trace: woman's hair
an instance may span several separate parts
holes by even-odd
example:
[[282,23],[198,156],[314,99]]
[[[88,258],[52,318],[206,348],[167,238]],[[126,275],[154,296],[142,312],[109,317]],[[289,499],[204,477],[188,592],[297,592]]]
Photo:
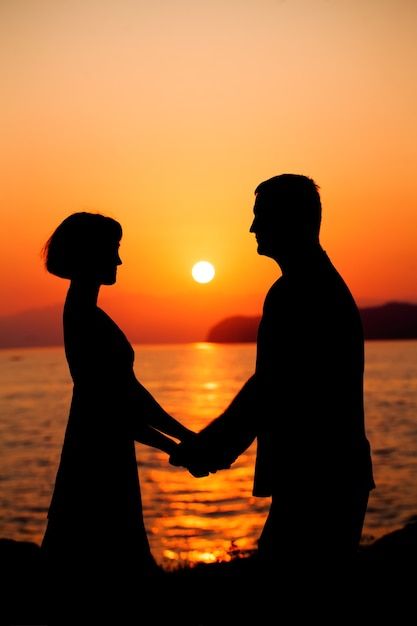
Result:
[[113,219],[97,213],[79,212],[67,217],[56,229],[43,247],[42,254],[47,271],[61,278],[72,279],[93,265],[105,250],[108,244],[120,241],[122,234],[121,225]]

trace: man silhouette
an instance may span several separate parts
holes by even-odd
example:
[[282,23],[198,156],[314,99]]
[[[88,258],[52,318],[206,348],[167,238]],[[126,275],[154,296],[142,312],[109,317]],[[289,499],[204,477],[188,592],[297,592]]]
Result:
[[227,467],[257,438],[257,450],[253,494],[262,497],[272,497],[270,510],[258,544],[259,559],[266,562],[317,565],[318,560],[334,563],[349,559],[355,552],[359,544],[370,490],[374,487],[369,443],[365,435],[363,395],[364,345],[360,315],[350,292],[320,244],[321,203],[317,185],[308,176],[283,174],[260,183],[255,192],[254,218],[250,230],[257,237],[258,253],[275,259],[283,274],[271,287],[266,297],[257,337],[256,370],[224,412],[199,433],[195,442],[181,445],[170,459],[173,464],[187,466],[195,476]]

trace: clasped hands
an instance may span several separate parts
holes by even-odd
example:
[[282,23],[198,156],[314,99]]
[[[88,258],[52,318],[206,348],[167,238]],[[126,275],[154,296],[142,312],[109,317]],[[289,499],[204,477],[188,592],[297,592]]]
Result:
[[197,433],[183,441],[177,445],[169,460],[171,465],[184,467],[195,477],[204,477],[223,469],[229,469],[232,462],[227,456],[218,441],[214,441],[204,433]]

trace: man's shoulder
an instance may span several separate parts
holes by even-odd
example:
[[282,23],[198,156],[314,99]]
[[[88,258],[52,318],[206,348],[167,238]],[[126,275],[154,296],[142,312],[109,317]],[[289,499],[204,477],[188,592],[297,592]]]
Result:
[[280,276],[271,286],[268,291],[266,295],[266,299],[270,296],[278,296],[285,292],[286,288],[286,284],[287,282],[284,276]]
[[285,278],[282,276],[276,280],[269,289],[265,297],[264,304],[264,309],[269,306],[273,306],[275,302],[280,302],[285,295],[286,289]]

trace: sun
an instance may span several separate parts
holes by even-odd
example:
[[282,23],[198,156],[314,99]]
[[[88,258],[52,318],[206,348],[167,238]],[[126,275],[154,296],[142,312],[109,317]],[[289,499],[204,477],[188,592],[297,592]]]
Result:
[[193,265],[192,270],[192,275],[195,281],[202,283],[207,283],[211,281],[214,277],[215,273],[215,268],[210,262],[206,261],[199,261]]

